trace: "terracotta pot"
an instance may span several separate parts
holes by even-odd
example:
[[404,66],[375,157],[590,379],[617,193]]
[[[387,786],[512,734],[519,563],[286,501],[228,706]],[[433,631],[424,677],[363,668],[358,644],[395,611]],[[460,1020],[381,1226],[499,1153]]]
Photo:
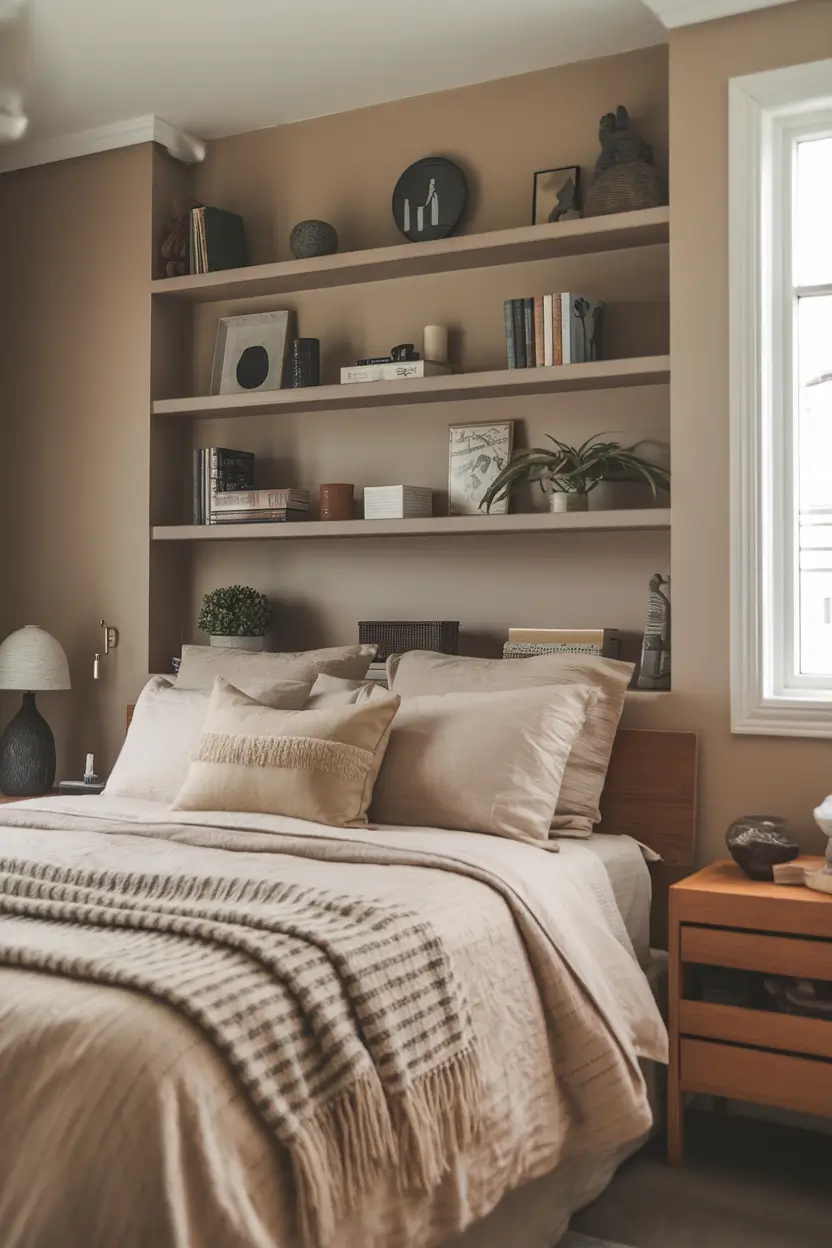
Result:
[[319,493],[320,509],[320,519],[328,521],[339,521],[352,520],[354,516],[354,485],[341,483],[321,484]]

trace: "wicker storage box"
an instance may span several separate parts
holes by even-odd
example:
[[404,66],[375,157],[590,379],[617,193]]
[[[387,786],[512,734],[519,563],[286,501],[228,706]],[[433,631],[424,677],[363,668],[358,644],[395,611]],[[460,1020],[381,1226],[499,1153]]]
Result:
[[359,644],[377,644],[377,661],[385,661],[392,654],[399,654],[413,650],[425,650],[454,655],[458,653],[459,621],[363,621],[358,624]]

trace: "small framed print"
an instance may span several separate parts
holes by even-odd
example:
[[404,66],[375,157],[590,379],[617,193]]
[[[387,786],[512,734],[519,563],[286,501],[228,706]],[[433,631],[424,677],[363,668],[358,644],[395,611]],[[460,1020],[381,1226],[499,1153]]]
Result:
[[[513,447],[514,420],[500,422],[453,425],[449,427],[449,515],[470,515],[485,514],[479,506],[488,488],[510,461]],[[509,500],[507,498],[492,506],[490,514],[507,514]]]
[[539,171],[534,174],[533,209],[532,224],[544,224],[562,220],[573,219],[580,216],[580,167],[572,166]]
[[210,390],[210,394],[227,394],[274,390],[282,388],[287,346],[290,315],[288,311],[271,312],[221,318],[218,324]]

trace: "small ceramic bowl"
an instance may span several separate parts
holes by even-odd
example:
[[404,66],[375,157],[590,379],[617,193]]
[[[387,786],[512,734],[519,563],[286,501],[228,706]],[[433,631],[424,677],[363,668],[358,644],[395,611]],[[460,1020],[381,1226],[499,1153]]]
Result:
[[735,820],[728,829],[725,840],[731,855],[748,877],[755,880],[773,880],[773,865],[791,861],[798,856],[800,848],[790,835],[787,821],[777,816],[765,815],[747,815]]

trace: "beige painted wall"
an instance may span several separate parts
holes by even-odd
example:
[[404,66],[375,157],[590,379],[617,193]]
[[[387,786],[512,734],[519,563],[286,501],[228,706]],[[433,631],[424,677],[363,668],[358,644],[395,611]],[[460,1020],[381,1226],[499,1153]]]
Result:
[[727,82],[732,77],[832,56],[832,14],[828,0],[813,0],[674,32],[670,44],[671,240],[672,441],[674,474],[672,561],[674,614],[674,684],[672,719],[700,731],[702,749],[700,854],[703,859],[718,855],[725,826],[738,812],[773,809],[793,819],[805,835],[806,843],[818,847],[821,839],[811,823],[811,807],[832,789],[832,742],[731,736],[729,710],[728,293],[727,175],[728,169]]
[[[151,149],[146,145],[0,176],[0,282],[4,309],[0,364],[0,415],[4,456],[1,513],[4,538],[4,581],[0,604],[0,636],[26,623],[39,623],[61,640],[70,660],[73,691],[38,698],[57,736],[59,777],[81,774],[86,750],[95,751],[103,770],[110,766],[123,731],[125,705],[139,688],[147,668],[147,511],[149,456],[148,422],[150,314],[147,284],[150,267]],[[92,682],[93,651],[100,649],[98,622],[101,615],[121,628],[121,646],[104,665],[100,683]],[[17,708],[18,695],[2,695],[3,722]]]

